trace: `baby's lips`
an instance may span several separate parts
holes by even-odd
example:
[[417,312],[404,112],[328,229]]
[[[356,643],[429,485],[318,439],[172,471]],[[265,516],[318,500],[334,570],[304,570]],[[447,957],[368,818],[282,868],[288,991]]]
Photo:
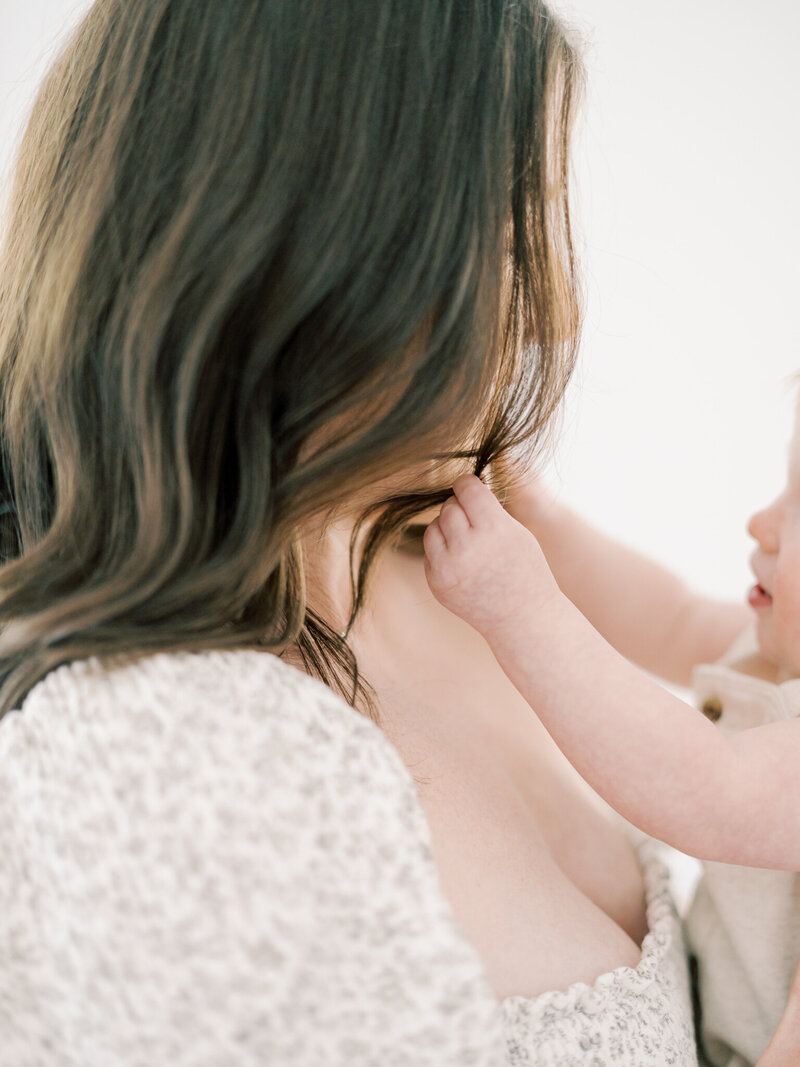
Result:
[[772,605],[772,597],[761,585],[757,583],[749,590],[748,597],[748,602],[752,608],[765,608]]

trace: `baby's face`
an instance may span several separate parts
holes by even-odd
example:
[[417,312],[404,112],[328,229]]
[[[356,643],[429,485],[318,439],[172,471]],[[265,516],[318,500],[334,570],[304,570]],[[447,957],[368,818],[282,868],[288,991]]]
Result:
[[800,677],[800,419],[796,414],[794,431],[789,451],[789,462],[786,486],[776,500],[751,518],[747,529],[759,544],[750,559],[757,584],[750,590],[749,603],[756,613],[758,639],[762,655],[777,666],[785,677]]

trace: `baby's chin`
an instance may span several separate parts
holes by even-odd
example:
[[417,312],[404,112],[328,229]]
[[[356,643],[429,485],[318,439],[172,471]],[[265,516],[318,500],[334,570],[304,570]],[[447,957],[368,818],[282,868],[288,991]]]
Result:
[[800,678],[800,657],[789,657],[780,654],[767,634],[762,634],[762,626],[757,626],[757,632],[760,656],[764,665],[760,674],[778,684],[795,679]]
[[778,684],[800,676],[800,664],[792,665],[785,656],[780,655],[775,646],[774,635],[770,627],[764,624],[766,620],[758,619],[756,626],[756,632],[758,647],[758,652],[737,664],[737,668],[756,677]]

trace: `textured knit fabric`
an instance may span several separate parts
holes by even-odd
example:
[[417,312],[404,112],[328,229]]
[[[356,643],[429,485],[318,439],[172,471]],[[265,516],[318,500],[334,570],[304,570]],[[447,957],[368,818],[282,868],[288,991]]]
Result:
[[[702,1036],[706,1054],[714,1067],[749,1067],[759,1059],[777,1027],[786,1006],[791,980],[800,955],[800,875],[795,873],[707,862],[685,922],[690,949],[698,957],[698,982],[703,1015]],[[739,669],[758,648],[754,628],[746,630],[717,664],[697,666],[692,679],[698,706],[711,701],[719,717],[716,727],[727,734],[800,715],[800,678],[776,684],[743,673]]]
[[133,663],[92,658],[56,668],[32,689],[22,707],[0,719],[0,1067],[465,1067],[526,1063],[545,1067],[694,1065],[680,934],[661,868],[643,852],[651,928],[638,969],[621,968],[593,983],[536,998],[495,1000],[474,947],[465,939],[439,887],[427,822],[409,773],[385,734],[322,683],[266,652],[216,651],[148,655]]

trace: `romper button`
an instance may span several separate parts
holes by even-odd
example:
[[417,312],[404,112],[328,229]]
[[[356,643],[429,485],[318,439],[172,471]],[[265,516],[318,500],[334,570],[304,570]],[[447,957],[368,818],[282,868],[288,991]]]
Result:
[[721,701],[716,697],[711,697],[704,702],[701,709],[704,715],[712,722],[717,722],[722,715],[723,710]]

